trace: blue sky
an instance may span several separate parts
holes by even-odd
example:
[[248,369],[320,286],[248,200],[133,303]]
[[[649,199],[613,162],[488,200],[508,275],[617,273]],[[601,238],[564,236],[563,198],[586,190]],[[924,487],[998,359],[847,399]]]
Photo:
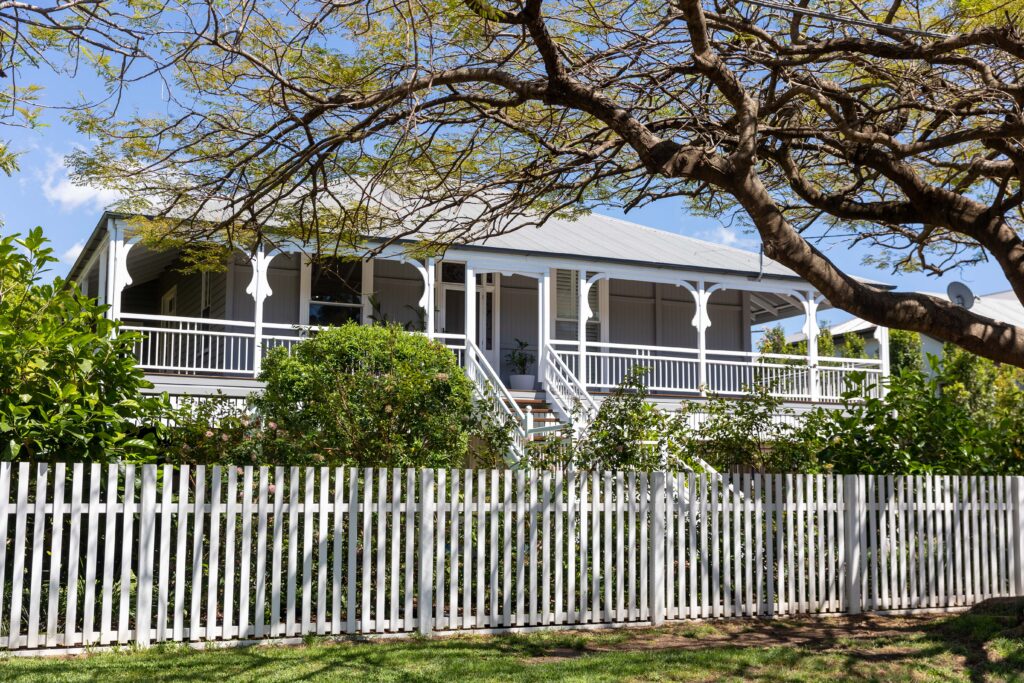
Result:
[[[62,121],[58,110],[50,110],[41,117],[45,126],[35,129],[0,127],[0,135],[22,153],[20,171],[10,178],[0,174],[0,216],[3,233],[22,232],[37,225],[42,226],[63,262],[54,270],[61,275],[73,261],[106,204],[113,200],[111,192],[76,186],[68,180],[63,157],[77,148],[88,148],[91,143]],[[963,281],[979,294],[1009,289],[996,264],[988,263],[935,278],[920,274],[895,274],[862,265],[864,250],[838,241],[819,244],[841,267],[855,274],[891,283],[904,290],[943,291],[954,280]],[[755,251],[759,248],[756,235],[747,234],[714,220],[689,216],[678,201],[665,201],[628,213],[627,219],[653,227]],[[69,103],[77,99],[79,91],[95,86],[84,78],[44,77],[44,99],[51,104]],[[162,97],[147,83],[145,96],[135,98],[143,103],[140,109],[160,109]],[[835,323],[850,317],[836,310],[822,314],[823,320]]]

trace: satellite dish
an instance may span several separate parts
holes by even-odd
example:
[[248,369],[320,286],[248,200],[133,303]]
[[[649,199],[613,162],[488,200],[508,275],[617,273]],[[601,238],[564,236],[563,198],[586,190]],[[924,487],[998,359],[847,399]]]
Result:
[[976,300],[976,297],[968,286],[960,282],[951,282],[947,289],[947,296],[951,302],[966,309],[971,309]]

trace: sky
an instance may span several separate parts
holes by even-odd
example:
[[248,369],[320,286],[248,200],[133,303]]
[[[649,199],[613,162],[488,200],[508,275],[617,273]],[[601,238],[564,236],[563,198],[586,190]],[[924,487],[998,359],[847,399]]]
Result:
[[[0,137],[9,141],[14,149],[21,152],[20,171],[9,177],[0,174],[0,232],[7,234],[41,226],[61,260],[54,270],[54,275],[63,275],[74,261],[105,207],[115,198],[110,191],[74,185],[68,177],[63,157],[76,149],[89,149],[91,142],[61,120],[60,110],[45,111],[41,119],[42,127],[27,129],[0,125]],[[952,272],[940,278],[919,274],[895,274],[862,264],[865,250],[837,241],[817,244],[842,268],[853,274],[889,283],[901,290],[944,292],[951,281],[963,281],[978,295],[1010,289],[994,262]],[[756,252],[760,248],[757,236],[715,220],[688,215],[680,201],[667,200],[627,213],[607,209],[603,212],[652,227]],[[75,101],[80,93],[97,86],[86,77],[55,77],[40,73],[39,80],[44,87],[44,102],[56,105]],[[143,111],[157,109],[162,105],[160,94],[148,86],[145,91],[137,91],[134,106]],[[823,324],[840,322],[851,316],[838,311],[825,311],[818,319]]]

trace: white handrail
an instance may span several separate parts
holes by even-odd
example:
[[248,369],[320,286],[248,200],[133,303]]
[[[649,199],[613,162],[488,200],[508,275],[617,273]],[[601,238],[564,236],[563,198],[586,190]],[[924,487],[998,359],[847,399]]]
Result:
[[492,409],[498,419],[504,419],[505,426],[511,429],[512,441],[509,454],[513,461],[517,462],[524,457],[526,444],[528,438],[526,417],[480,350],[471,339],[465,338],[464,367],[480,398],[490,401]]
[[548,395],[565,415],[570,416],[575,407],[572,402],[578,402],[583,411],[581,428],[585,428],[597,416],[598,406],[584,386],[550,344],[546,344],[544,349],[545,363],[545,385]]
[[217,325],[235,327],[255,328],[255,323],[251,321],[244,321],[221,319],[158,315],[150,314],[122,313],[118,322],[139,320],[166,323],[181,323],[211,325]]

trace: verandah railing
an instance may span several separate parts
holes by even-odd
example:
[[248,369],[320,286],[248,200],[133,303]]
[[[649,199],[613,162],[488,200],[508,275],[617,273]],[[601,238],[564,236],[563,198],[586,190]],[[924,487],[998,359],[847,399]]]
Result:
[[1,463],[0,473],[0,644],[12,648],[74,648],[88,645],[294,637],[309,634],[373,634],[598,624],[659,623],[666,619],[843,612],[965,606],[990,597],[1024,594],[1024,477],[721,475],[503,470],[392,470],[313,467],[214,467]]
[[630,373],[639,368],[646,370],[641,380],[650,391],[657,393],[709,393],[727,396],[741,396],[754,388],[763,387],[781,398],[800,401],[838,402],[850,388],[847,380],[857,375],[864,377],[863,395],[879,395],[882,376],[881,360],[822,357],[812,366],[805,356],[738,351],[706,350],[702,363],[698,349],[599,342],[588,342],[585,346],[583,373],[580,369],[579,343],[574,341],[553,340],[549,343],[557,357],[578,377],[583,378],[588,391],[607,392],[619,386]]

